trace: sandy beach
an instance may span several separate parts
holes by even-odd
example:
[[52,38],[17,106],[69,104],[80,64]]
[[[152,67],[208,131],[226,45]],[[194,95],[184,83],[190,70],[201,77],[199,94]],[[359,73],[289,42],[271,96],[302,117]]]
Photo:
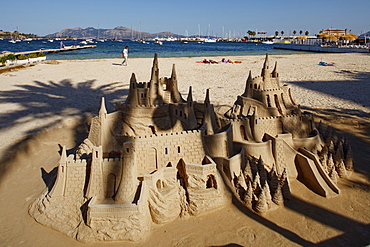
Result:
[[[60,145],[65,145],[71,151],[87,136],[90,118],[98,113],[101,97],[105,97],[108,112],[113,112],[115,102],[125,101],[131,76],[134,72],[138,81],[147,82],[150,78],[153,58],[133,58],[128,60],[128,66],[120,66],[121,59],[78,60],[74,61],[61,60],[48,62],[34,66],[6,72],[0,74],[0,244],[2,246],[222,246],[267,246],[298,246],[316,244],[324,245],[363,246],[370,244],[370,97],[370,56],[366,54],[296,54],[269,56],[271,71],[276,61],[282,84],[288,84],[291,88],[293,99],[304,110],[316,113],[315,121],[331,125],[338,133],[348,139],[354,153],[355,169],[350,178],[337,181],[342,194],[332,198],[324,198],[311,191],[298,181],[292,181],[292,199],[286,206],[261,216],[244,209],[236,202],[230,202],[229,206],[199,217],[185,217],[164,225],[153,224],[151,236],[139,243],[125,242],[112,242],[83,244],[37,222],[28,215],[28,208],[45,187],[43,175],[56,168],[59,157]],[[194,99],[199,102],[204,101],[206,89],[210,89],[210,101],[217,107],[229,107],[243,91],[250,70],[255,77],[260,74],[265,56],[246,56],[228,57],[243,63],[235,64],[209,64],[195,63],[204,59],[195,57],[173,58],[159,58],[160,77],[170,77],[173,64],[175,64],[180,92],[185,99],[191,85]],[[319,61],[332,62],[337,66],[318,66]],[[212,57],[213,60],[220,61],[223,57]]]

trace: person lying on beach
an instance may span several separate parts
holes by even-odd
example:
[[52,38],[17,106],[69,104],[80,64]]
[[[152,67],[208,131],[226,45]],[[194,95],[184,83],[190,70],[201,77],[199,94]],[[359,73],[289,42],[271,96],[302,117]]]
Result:
[[241,61],[236,61],[228,59],[223,58],[221,61],[221,62],[226,63],[241,63]]
[[321,61],[317,64],[323,66],[336,66],[336,64],[334,63],[328,63]]
[[196,63],[213,64],[218,64],[218,62],[213,60],[207,59],[202,60],[204,61],[196,61]]
[[216,63],[216,64],[219,62],[212,60],[208,59],[204,59],[202,62],[206,64],[212,64]]

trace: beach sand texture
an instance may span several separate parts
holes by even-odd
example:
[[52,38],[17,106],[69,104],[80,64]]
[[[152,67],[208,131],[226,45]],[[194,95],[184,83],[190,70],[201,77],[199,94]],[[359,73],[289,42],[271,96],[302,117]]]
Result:
[[[338,183],[342,193],[334,198],[324,198],[311,191],[298,181],[291,181],[292,199],[286,206],[261,216],[244,209],[236,202],[209,214],[198,217],[185,217],[164,225],[153,225],[151,236],[139,243],[123,242],[93,243],[87,246],[216,246],[231,244],[243,246],[296,246],[317,243],[324,245],[342,245],[362,246],[370,243],[370,105],[370,58],[368,54],[294,54],[296,55],[269,55],[270,71],[277,60],[281,83],[288,84],[291,88],[293,98],[304,110],[316,113],[315,120],[330,124],[338,133],[348,139],[353,151],[355,162],[355,171],[349,179],[340,179]],[[121,59],[80,60],[74,61],[54,61],[0,74],[0,116],[0,246],[86,246],[50,228],[41,225],[28,215],[28,207],[46,186],[42,179],[58,165],[60,146],[65,144],[71,152],[86,136],[89,119],[98,113],[101,97],[105,97],[108,113],[113,111],[115,102],[122,102],[127,95],[130,77],[134,72],[138,81],[149,82],[153,58],[138,58],[128,60],[128,66],[120,66]],[[265,56],[237,56],[229,59],[242,61],[242,64],[201,64],[196,62],[204,59],[191,57],[179,58],[159,58],[159,77],[169,77],[175,63],[180,93],[186,98],[190,86],[192,86],[194,101],[204,101],[206,89],[210,89],[210,102],[223,109],[232,105],[238,95],[243,93],[249,69],[254,77],[260,74]],[[316,65],[321,61],[334,62],[338,66],[328,67]],[[212,57],[219,62],[223,57]]]

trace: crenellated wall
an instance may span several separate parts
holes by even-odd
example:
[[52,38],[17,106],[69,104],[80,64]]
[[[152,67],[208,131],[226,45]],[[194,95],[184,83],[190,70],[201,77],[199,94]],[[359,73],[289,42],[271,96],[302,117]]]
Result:
[[[137,241],[145,238],[150,230],[151,226],[151,221],[148,204],[148,196],[147,187],[143,181],[140,192],[140,198],[136,204],[101,204],[94,198],[88,203],[87,220],[87,225],[97,232],[96,240],[126,240]],[[107,232],[100,229],[109,229],[109,234],[104,234]]]
[[85,184],[86,174],[87,162],[84,160],[74,160],[72,161],[67,161],[66,168],[66,184],[65,189],[64,196],[68,197],[77,196],[83,196]]
[[293,138],[304,138],[308,137],[310,133],[313,129],[313,118],[312,114],[304,114],[300,115],[295,115],[263,117],[258,118],[253,122],[252,126],[252,130],[254,134],[255,139],[257,142],[261,142],[265,133],[274,136],[284,133],[292,133]]
[[200,163],[206,154],[205,148],[204,147],[203,130],[193,130],[189,131],[176,132],[168,133],[164,133],[157,135],[150,135],[129,137],[126,139],[133,143],[135,150],[138,173],[139,176],[149,173],[153,171],[167,166],[169,162],[176,164],[181,158],[186,157],[187,162],[192,163]]

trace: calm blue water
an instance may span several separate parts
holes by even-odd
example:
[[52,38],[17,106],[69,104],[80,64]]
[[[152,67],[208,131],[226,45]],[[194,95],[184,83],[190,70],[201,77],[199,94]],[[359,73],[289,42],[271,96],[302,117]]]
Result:
[[[79,50],[53,54],[48,54],[46,59],[50,60],[54,59],[63,60],[67,59],[70,60],[107,58],[120,58],[122,50],[126,45],[129,46],[129,58],[152,58],[155,52],[160,57],[199,57],[222,56],[255,55],[262,55],[267,53],[272,54],[294,54],[303,52],[292,51],[273,49],[272,46],[260,43],[235,42],[227,42],[207,43],[201,44],[194,42],[182,43],[178,41],[164,41],[162,46],[149,41],[148,44],[143,44],[129,40],[119,41],[109,41],[95,43],[96,48]],[[0,52],[5,51],[17,52],[24,51],[29,51],[43,49],[54,49],[60,46],[59,41],[49,42],[46,40],[35,40],[28,42],[24,41],[13,44],[4,39],[0,41]],[[62,42],[67,46],[74,45],[78,45],[81,40],[67,40]]]

